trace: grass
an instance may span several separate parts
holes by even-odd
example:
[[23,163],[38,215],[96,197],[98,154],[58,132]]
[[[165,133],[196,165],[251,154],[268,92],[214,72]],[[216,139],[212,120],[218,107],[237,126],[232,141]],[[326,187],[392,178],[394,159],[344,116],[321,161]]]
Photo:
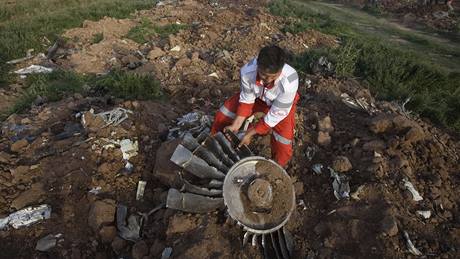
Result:
[[[309,71],[311,62],[325,55],[330,61],[334,63],[337,76],[354,77],[360,78],[379,99],[403,101],[408,97],[412,98],[407,107],[434,122],[448,127],[460,133],[460,73],[449,71],[439,64],[435,64],[423,56],[427,54],[414,51],[409,51],[405,48],[357,30],[350,26],[339,24],[330,16],[322,13],[313,12],[292,1],[284,0],[277,0],[272,2],[271,9],[274,14],[300,18],[294,25],[288,23],[285,29],[293,33],[297,33],[308,28],[313,28],[323,32],[339,36],[342,42],[341,47],[334,49],[321,49],[311,50],[293,59],[293,64],[299,71]],[[408,40],[416,41],[420,39],[410,34],[405,34]],[[423,40],[420,44],[430,45],[435,43]]]
[[117,18],[126,18],[135,10],[151,8],[155,2],[151,0],[133,0],[129,1],[119,0],[43,0],[39,1],[33,0],[14,0],[10,1],[0,1],[0,56],[1,60],[0,65],[0,87],[9,81],[8,74],[3,72],[10,70],[12,67],[4,65],[4,61],[13,59],[23,57],[28,49],[35,49],[36,52],[45,51],[50,44],[48,41],[54,42],[61,33],[66,29],[80,26],[84,20],[98,20],[106,16]]
[[78,74],[74,72],[58,70],[48,74],[33,74],[29,76],[26,81],[26,88],[25,92],[19,99],[11,109],[0,115],[0,117],[5,118],[11,114],[15,113],[19,113],[29,108],[34,101],[40,96],[48,101],[57,101],[70,94],[95,92],[99,95],[104,95],[108,94],[117,98],[142,100],[157,99],[164,97],[164,94],[158,81],[152,75],[141,75],[119,71],[114,71],[104,76],[86,75]]
[[175,34],[181,30],[187,28],[187,25],[177,24],[170,24],[162,26],[156,26],[149,20],[145,18],[141,20],[140,24],[134,27],[128,32],[127,37],[140,44],[142,44],[150,40],[153,36],[157,35],[163,38],[171,34]]
[[104,38],[104,37],[103,33],[97,33],[95,34],[94,34],[92,38],[91,43],[94,44],[101,42]]

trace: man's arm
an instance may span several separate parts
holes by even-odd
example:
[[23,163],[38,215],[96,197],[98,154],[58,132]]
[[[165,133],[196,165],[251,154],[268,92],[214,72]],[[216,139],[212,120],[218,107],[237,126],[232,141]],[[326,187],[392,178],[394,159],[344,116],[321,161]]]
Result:
[[246,118],[252,114],[252,111],[256,97],[254,91],[250,86],[249,82],[247,80],[244,76],[242,72],[240,74],[241,81],[240,79],[240,94],[239,103],[236,114],[237,115],[232,124],[225,128],[233,132],[235,132],[239,130],[243,124]]

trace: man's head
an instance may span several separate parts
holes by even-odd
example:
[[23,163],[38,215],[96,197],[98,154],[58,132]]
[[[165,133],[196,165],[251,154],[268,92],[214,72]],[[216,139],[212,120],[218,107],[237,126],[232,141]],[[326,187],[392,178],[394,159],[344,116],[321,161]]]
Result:
[[278,78],[281,73],[283,67],[285,63],[285,54],[283,50],[277,46],[273,45],[271,46],[267,46],[261,49],[258,56],[257,60],[258,70],[258,75],[260,80],[267,84],[271,83]]

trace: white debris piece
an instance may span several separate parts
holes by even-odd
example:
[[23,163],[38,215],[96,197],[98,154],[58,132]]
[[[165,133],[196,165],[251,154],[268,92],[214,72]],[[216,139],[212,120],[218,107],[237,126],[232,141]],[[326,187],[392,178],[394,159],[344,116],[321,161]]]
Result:
[[412,183],[408,181],[409,180],[405,178],[403,179],[404,185],[404,187],[411,192],[414,201],[419,201],[423,200],[423,198],[415,188]]
[[96,195],[100,193],[102,189],[100,186],[96,186],[98,187],[94,187],[88,192],[95,195]]
[[15,73],[19,75],[23,75],[39,73],[50,73],[54,70],[52,68],[48,68],[43,66],[37,65],[31,65],[31,66],[24,68],[18,70],[13,73]]
[[177,52],[181,51],[181,47],[178,45],[176,46],[171,49],[170,50],[170,51]]
[[109,125],[113,124],[113,126],[117,126],[118,125],[128,118],[128,114],[132,114],[134,113],[130,110],[119,107],[116,108],[110,111],[102,112],[95,115],[102,117],[106,123],[105,127],[109,126]]
[[406,243],[410,252],[414,255],[419,256],[423,255],[422,254],[414,245],[410,239],[408,234],[405,230],[403,233],[405,240],[406,238]]
[[431,212],[430,210],[426,210],[422,211],[423,210],[419,210],[415,212],[417,213],[416,214],[424,218],[425,219],[429,219],[431,216]]
[[138,153],[138,141],[133,141],[129,139],[124,139],[119,142],[120,148],[123,154],[123,158],[124,160],[128,160],[132,157],[136,156]]
[[28,226],[34,223],[45,219],[49,219],[51,215],[51,208],[48,204],[44,204],[36,207],[28,207],[10,214],[8,217],[0,219],[0,230],[4,229],[8,225],[9,225],[16,229],[23,227]]
[[349,198],[350,190],[349,181],[346,175],[336,173],[331,167],[328,167],[328,168],[330,172],[330,177],[335,179],[334,180],[332,184],[334,190],[334,194],[338,201],[339,200],[345,198]]
[[364,190],[364,187],[366,186],[362,185],[358,187],[357,190],[350,195],[352,199],[356,200],[360,200],[360,193],[361,195]]
[[213,73],[212,73],[207,76],[212,77],[219,79],[219,77],[217,73],[215,72]]
[[138,185],[136,196],[136,200],[140,200],[142,199],[144,195],[145,187],[147,183],[146,181],[140,181],[139,180]]
[[319,175],[322,174],[323,165],[321,164],[315,164],[312,166],[312,170],[313,170],[315,174]]
[[169,140],[182,137],[187,133],[191,133],[191,134],[203,131],[211,126],[212,119],[210,116],[206,115],[202,112],[192,112],[182,116],[182,117],[177,119],[177,126],[169,130],[168,138]]

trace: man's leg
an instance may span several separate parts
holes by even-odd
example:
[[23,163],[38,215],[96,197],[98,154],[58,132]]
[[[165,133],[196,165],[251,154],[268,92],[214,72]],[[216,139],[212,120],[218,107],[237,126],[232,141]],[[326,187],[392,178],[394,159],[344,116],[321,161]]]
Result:
[[213,124],[211,128],[211,134],[214,134],[224,129],[224,127],[231,125],[236,116],[236,112],[238,107],[240,94],[238,93],[237,93],[225,101],[221,108],[217,111]]
[[296,104],[299,97],[297,96],[294,104],[288,116],[275,126],[272,131],[271,142],[271,149],[272,157],[277,163],[283,167],[287,165],[291,158],[293,154],[292,144],[294,137],[295,120]]

